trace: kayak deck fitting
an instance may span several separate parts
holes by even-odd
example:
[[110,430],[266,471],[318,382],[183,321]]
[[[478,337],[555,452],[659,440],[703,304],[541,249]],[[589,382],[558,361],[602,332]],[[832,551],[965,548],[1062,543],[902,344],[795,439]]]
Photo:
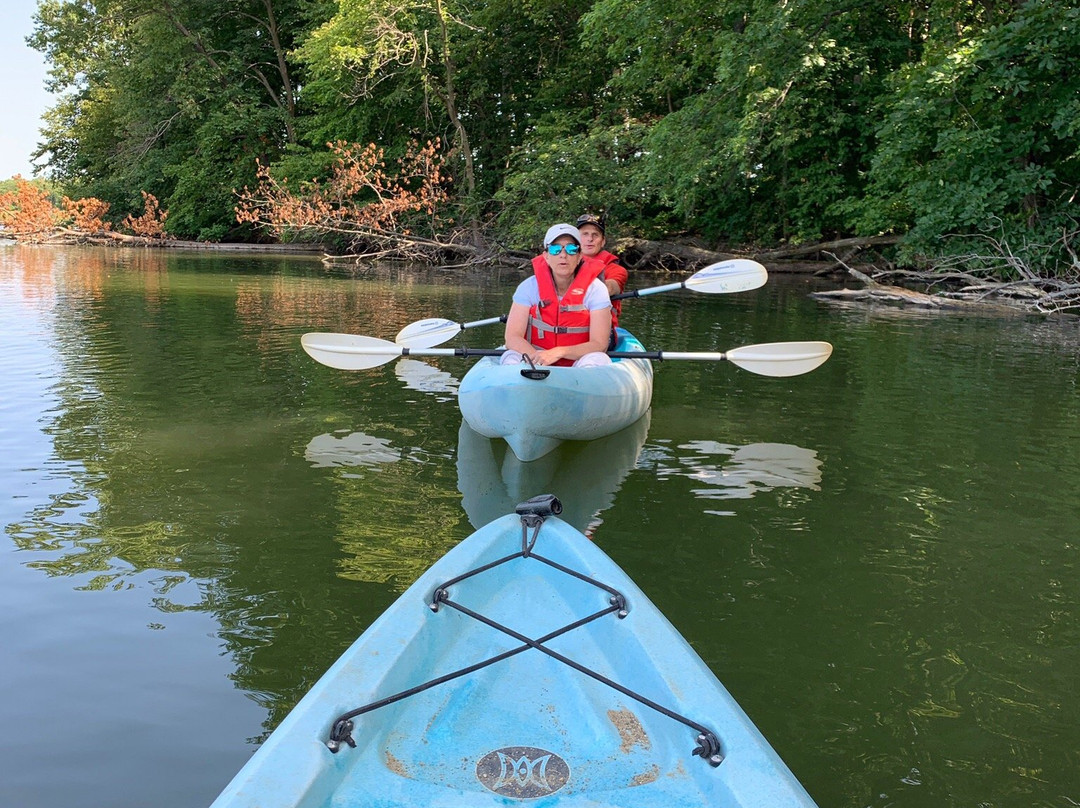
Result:
[[283,721],[214,803],[213,808],[369,806],[503,806],[525,801],[537,806],[762,806],[814,806],[813,801],[701,659],[625,573],[591,541],[557,517],[562,504],[550,495],[531,499],[461,542],[424,574],[341,657]]

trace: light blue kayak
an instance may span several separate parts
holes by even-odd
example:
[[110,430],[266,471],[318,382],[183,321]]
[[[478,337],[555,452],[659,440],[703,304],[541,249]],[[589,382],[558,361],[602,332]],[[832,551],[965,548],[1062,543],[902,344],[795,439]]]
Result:
[[[547,454],[562,442],[570,440],[592,440],[620,431],[639,420],[651,403],[653,375],[651,363],[646,359],[617,359],[607,366],[587,368],[557,367],[543,368],[544,378],[530,378],[522,373],[522,365],[500,365],[497,357],[484,357],[464,375],[458,390],[458,403],[464,418],[474,431],[486,437],[505,439],[520,460],[530,461]],[[634,336],[620,327],[615,351],[641,352],[645,349]]]
[[328,808],[332,806],[456,808],[479,806],[624,806],[628,808],[714,806],[781,808],[815,804],[731,696],[677,631],[612,560],[586,537],[552,514],[562,510],[554,497],[537,497],[474,533],[438,561],[356,641],[298,704],[215,801],[212,808]]

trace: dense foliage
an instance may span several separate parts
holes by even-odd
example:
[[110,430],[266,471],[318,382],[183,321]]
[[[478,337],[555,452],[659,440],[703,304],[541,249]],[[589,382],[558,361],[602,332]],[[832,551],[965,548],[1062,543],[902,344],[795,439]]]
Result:
[[68,193],[104,199],[118,217],[141,209],[143,190],[162,200],[171,234],[211,239],[255,238],[261,231],[235,217],[238,191],[256,183],[260,163],[280,178],[327,179],[335,162],[331,143],[375,143],[389,155],[403,155],[413,142],[442,142],[456,221],[482,227],[513,246],[529,246],[544,222],[572,217],[584,209],[608,209],[620,235],[694,235],[708,242],[772,245],[854,235],[904,234],[907,254],[947,252],[957,241],[943,236],[993,230],[1001,244],[1050,245],[1068,258],[1080,167],[1080,8],[1059,0],[886,0],[873,4],[836,0],[619,0],[462,3],[458,0],[336,0],[41,0],[32,44],[47,54],[59,100],[48,117],[40,156]]

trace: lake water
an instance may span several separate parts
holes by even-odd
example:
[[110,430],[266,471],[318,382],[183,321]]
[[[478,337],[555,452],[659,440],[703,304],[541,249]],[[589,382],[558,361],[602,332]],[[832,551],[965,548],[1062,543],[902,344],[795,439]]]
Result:
[[[573,445],[528,466],[463,427],[454,396],[469,359],[404,360],[358,374],[332,370],[310,360],[298,346],[304,331],[345,331],[390,339],[407,323],[432,315],[471,321],[503,312],[520,271],[366,269],[351,277],[303,257],[223,256],[9,246],[0,250],[0,807],[184,808],[208,804],[321,673],[420,572],[474,529],[526,496],[551,490],[565,500],[568,515],[629,573],[705,659],[822,807],[1080,806],[1080,494],[1080,321],[841,308],[807,296],[825,282],[777,276],[757,292],[711,296],[680,291],[624,303],[623,322],[652,350],[720,350],[758,342],[823,339],[836,346],[830,362],[807,376],[772,380],[724,364],[668,362],[659,365],[649,420],[601,443]],[[467,332],[469,346],[494,347],[501,335],[491,328]],[[637,276],[638,288],[671,280]]]

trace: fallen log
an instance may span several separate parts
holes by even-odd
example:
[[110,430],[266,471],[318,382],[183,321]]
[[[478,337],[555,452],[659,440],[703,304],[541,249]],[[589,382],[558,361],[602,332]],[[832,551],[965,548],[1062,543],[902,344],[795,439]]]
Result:
[[[793,256],[803,253],[800,249],[756,253],[752,251],[731,252],[706,249],[696,245],[665,241],[655,241],[633,238],[623,238],[616,241],[613,250],[620,256],[622,265],[631,270],[681,272],[694,270],[713,263],[739,258],[746,258],[759,261],[772,273],[825,275],[845,271],[846,266],[836,258],[824,259],[798,259],[781,257],[781,253],[789,253]],[[815,245],[816,251],[823,252],[826,244]],[[845,240],[867,242],[867,239]]]
[[126,234],[108,230],[89,232],[59,227],[40,240],[41,244],[72,244],[140,247],[200,251],[245,252],[280,254],[317,254],[325,252],[325,246],[320,244],[293,244],[227,243],[148,237]]
[[[810,297],[823,300],[906,306],[936,310],[955,310],[989,312],[1001,314],[1018,314],[1030,310],[1030,306],[1015,300],[996,298],[992,301],[987,300],[987,294],[983,286],[976,295],[973,290],[953,292],[928,293],[882,283],[863,271],[847,265],[841,259],[836,259],[855,278],[865,285],[863,289],[845,289],[811,292]],[[879,277],[890,274],[878,272]]]
[[870,237],[855,237],[811,244],[807,244],[759,253],[756,258],[763,262],[771,260],[792,258],[822,253],[828,254],[836,250],[849,250],[849,255],[856,251],[870,247],[889,246],[897,244],[901,237],[897,235],[883,235]]
[[632,238],[623,238],[616,241],[613,249],[620,256],[622,265],[631,270],[655,270],[682,271],[730,259],[751,256],[715,251],[688,244]]

